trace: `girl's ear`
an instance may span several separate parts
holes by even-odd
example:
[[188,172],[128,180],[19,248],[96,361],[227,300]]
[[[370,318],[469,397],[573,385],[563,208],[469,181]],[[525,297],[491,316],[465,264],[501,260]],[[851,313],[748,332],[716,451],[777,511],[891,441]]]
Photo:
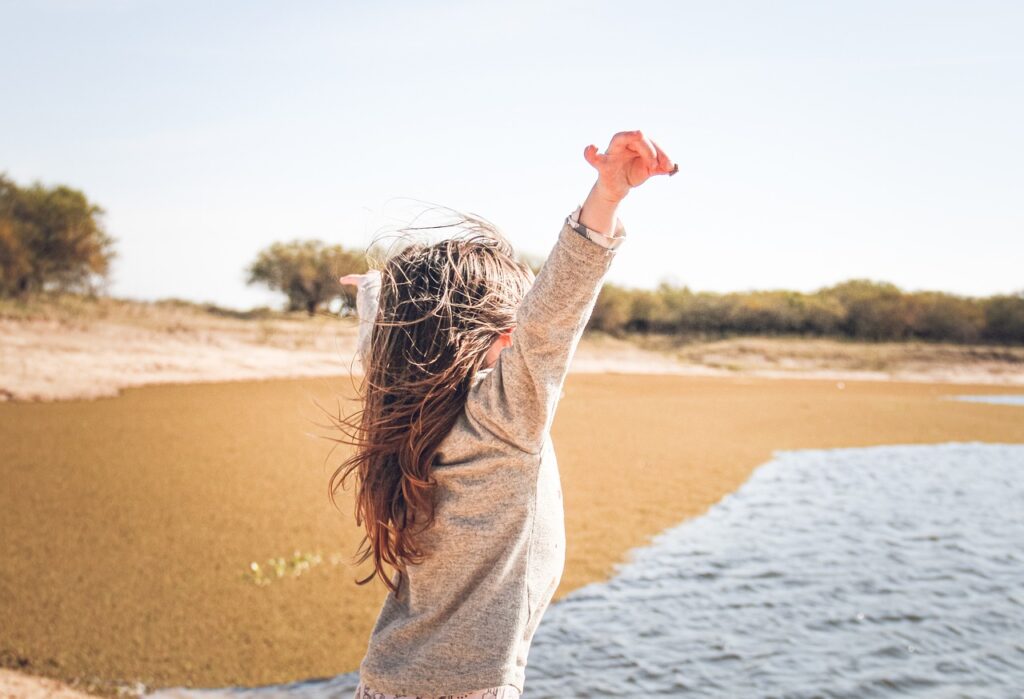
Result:
[[485,358],[485,367],[490,367],[494,366],[502,350],[512,345],[512,339],[514,329],[499,334],[490,347]]

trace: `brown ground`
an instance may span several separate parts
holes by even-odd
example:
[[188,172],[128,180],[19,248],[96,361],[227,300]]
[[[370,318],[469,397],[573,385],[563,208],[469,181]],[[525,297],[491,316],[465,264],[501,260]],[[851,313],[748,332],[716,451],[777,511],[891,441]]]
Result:
[[[0,665],[67,680],[111,694],[118,684],[219,686],[275,683],[356,670],[383,595],[380,585],[357,587],[345,561],[359,543],[347,495],[339,499],[344,513],[333,511],[326,498],[326,479],[342,454],[329,455],[314,398],[328,405],[347,382],[338,378],[156,386],[130,389],[116,399],[0,404],[0,620]],[[557,598],[582,585],[607,578],[629,550],[665,528],[700,513],[741,484],[774,450],[956,441],[1024,442],[1024,408],[942,400],[952,393],[1014,392],[1008,387],[882,382],[766,379],[762,378],[577,374],[570,377],[553,433],[563,478],[568,545],[566,569]],[[295,552],[320,553],[322,562],[299,575],[259,586],[244,576],[250,563]]]

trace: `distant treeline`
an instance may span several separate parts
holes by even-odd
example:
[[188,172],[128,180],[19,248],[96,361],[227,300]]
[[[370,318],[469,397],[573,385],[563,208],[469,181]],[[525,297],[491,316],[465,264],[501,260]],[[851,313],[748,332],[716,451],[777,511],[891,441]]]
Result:
[[[687,336],[764,335],[830,336],[872,341],[917,339],[958,342],[1024,343],[1024,292],[978,299],[939,292],[905,292],[889,283],[855,279],[809,293],[779,290],[725,293],[701,292],[665,284],[654,290],[629,289],[609,284],[603,287],[588,327],[613,334],[646,333]],[[103,210],[78,190],[62,185],[50,187],[37,183],[22,187],[0,172],[0,297],[23,298],[43,292],[97,292],[107,280],[115,244],[102,226]],[[311,314],[340,297],[343,311],[354,306],[353,294],[338,284],[337,276],[367,269],[366,252],[312,240],[295,240],[266,247],[247,269],[249,283],[262,283],[286,295],[288,310],[304,310]],[[529,265],[537,269],[543,261],[528,258]]]
[[905,292],[893,284],[860,279],[854,279],[810,293],[780,290],[724,293],[698,292],[664,283],[655,290],[628,289],[609,283],[602,289],[588,327],[613,334],[636,332],[678,335],[777,335],[832,336],[875,341],[896,341],[916,339],[965,343],[983,341],[1012,344],[1024,343],[1024,293],[974,298],[933,291]]

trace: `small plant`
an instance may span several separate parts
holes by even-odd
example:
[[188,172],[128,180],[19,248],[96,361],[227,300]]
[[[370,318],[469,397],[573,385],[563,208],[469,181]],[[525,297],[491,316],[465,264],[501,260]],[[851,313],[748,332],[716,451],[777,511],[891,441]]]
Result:
[[297,577],[323,562],[323,557],[319,552],[305,553],[295,550],[291,558],[279,557],[267,559],[265,566],[261,566],[258,562],[251,562],[243,578],[258,586],[266,586],[275,580],[288,576]]

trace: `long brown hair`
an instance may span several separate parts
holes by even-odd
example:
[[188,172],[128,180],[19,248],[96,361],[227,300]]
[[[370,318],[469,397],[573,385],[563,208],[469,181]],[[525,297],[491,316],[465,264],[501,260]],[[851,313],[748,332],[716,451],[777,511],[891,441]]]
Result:
[[[483,367],[489,349],[499,335],[514,329],[517,308],[534,277],[528,266],[517,260],[510,245],[493,224],[473,215],[460,214],[459,223],[445,225],[456,233],[431,244],[410,237],[424,228],[404,229],[398,250],[388,255],[381,268],[381,294],[360,390],[363,408],[350,416],[331,419],[343,435],[334,441],[356,447],[353,454],[332,474],[328,487],[332,503],[339,485],[344,488],[350,476],[355,479],[355,521],[366,530],[357,552],[357,565],[372,557],[375,571],[356,583],[363,585],[378,576],[390,590],[397,593],[406,563],[421,563],[426,554],[414,537],[434,523],[434,461],[439,445],[451,430],[464,407],[474,375]],[[398,570],[398,583],[394,583],[385,572],[385,565]]]

